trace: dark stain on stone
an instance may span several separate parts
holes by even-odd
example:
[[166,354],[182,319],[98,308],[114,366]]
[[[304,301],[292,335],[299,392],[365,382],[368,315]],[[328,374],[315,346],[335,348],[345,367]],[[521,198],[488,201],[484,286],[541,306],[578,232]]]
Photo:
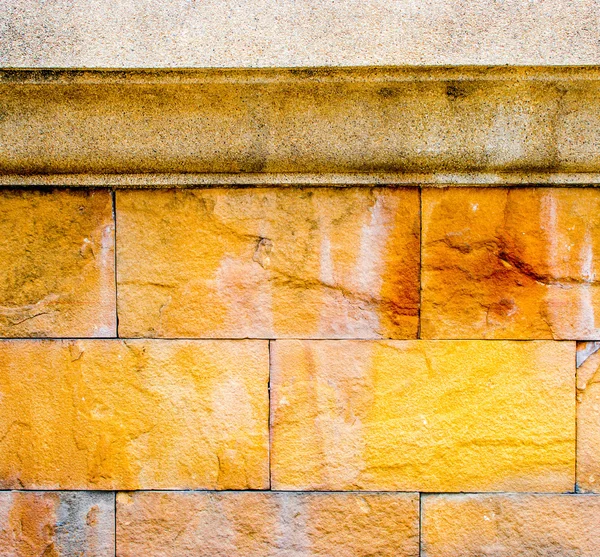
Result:
[[385,98],[388,98],[393,97],[397,95],[397,90],[393,88],[389,87],[383,87],[377,91],[379,95]]
[[467,92],[463,84],[456,82],[452,82],[447,84],[446,89],[446,95],[449,99],[453,101],[461,99],[466,97],[468,93]]

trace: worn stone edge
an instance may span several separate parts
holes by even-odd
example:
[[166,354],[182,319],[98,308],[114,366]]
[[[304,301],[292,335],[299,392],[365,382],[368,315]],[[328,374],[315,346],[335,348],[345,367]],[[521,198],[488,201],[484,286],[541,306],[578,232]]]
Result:
[[175,69],[131,68],[106,69],[36,68],[0,67],[0,84],[12,83],[29,84],[162,84],[228,83],[243,84],[331,82],[336,83],[361,83],[365,82],[380,83],[400,82],[491,81],[600,81],[600,65],[572,66],[472,66],[389,66],[333,67],[265,68],[247,68]]
[[152,188],[171,187],[178,188],[238,185],[247,186],[363,186],[384,186],[388,185],[412,187],[441,187],[448,186],[461,187],[511,185],[521,186],[538,185],[571,187],[600,185],[600,173],[488,173],[484,172],[430,173],[417,174],[407,173],[291,173],[200,173],[96,174],[62,174],[32,175],[0,174],[0,188],[35,186],[44,187],[105,187],[128,188]]

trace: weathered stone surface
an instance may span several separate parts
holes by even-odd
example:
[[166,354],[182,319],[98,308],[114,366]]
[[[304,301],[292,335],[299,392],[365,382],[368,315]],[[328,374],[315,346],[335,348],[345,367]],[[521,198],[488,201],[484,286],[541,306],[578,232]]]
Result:
[[187,337],[317,337],[416,338],[418,324],[419,282],[419,194],[416,190],[347,188],[295,189],[256,189],[117,192],[119,329],[124,336]]
[[90,340],[86,341],[0,341],[0,484],[1,488],[84,489],[192,488],[228,489],[265,488],[268,484],[268,342],[254,341],[145,341]]
[[130,494],[119,494],[117,500],[118,557],[138,557],[143,554],[165,557],[276,557],[286,556],[305,557],[320,556],[367,557],[376,555],[383,557],[416,557],[419,553],[419,500],[417,494],[406,494],[232,493],[174,493],[139,492]]
[[248,180],[246,174],[284,173],[288,183],[304,183],[306,172],[327,185],[331,175],[344,185],[344,174],[354,181],[367,173],[385,173],[379,183],[417,184],[450,181],[459,184],[517,180],[521,183],[568,181],[572,184],[600,182],[600,70],[596,68],[389,68],[328,69],[310,68],[301,70],[159,71],[0,71],[0,94],[3,118],[0,123],[0,183],[26,183],[28,175],[33,183],[111,184],[144,183],[151,186],[167,182],[217,184],[224,172],[229,179]]
[[572,342],[448,341],[278,341],[272,342],[271,409],[272,433],[271,466],[274,489],[461,491],[566,491],[574,488],[575,456],[575,346]]
[[313,0],[309,1],[283,0],[272,2],[265,0],[226,1],[152,0],[115,2],[111,0],[55,0],[48,2],[33,0],[11,0],[0,3],[0,65],[12,67],[143,67],[271,67],[409,65],[600,64],[597,4],[592,0],[510,0],[499,2],[480,0],[422,0],[418,2],[379,0]]
[[72,192],[56,190],[51,192],[3,190],[0,196],[0,336],[11,337],[43,336],[66,337],[101,337],[114,336],[116,331],[115,284],[114,271],[114,229],[111,192],[98,190]]
[[600,323],[596,316],[600,307],[600,290],[596,277],[600,247],[600,190],[595,188],[575,189],[523,188],[487,189],[425,189],[423,195],[422,338],[517,338],[594,339],[600,337]]
[[578,368],[585,363],[588,358],[597,352],[600,348],[600,341],[584,341],[576,343],[576,364]]
[[519,495],[497,494],[493,495],[436,495],[424,496],[422,521],[423,557],[555,557],[597,557],[600,544],[600,497],[591,495]]
[[115,532],[114,494],[94,492],[14,492],[0,492],[0,557],[110,557],[114,555]]
[[578,343],[578,357],[581,353],[578,363],[577,380],[577,482],[580,491],[600,492],[600,355],[597,342]]

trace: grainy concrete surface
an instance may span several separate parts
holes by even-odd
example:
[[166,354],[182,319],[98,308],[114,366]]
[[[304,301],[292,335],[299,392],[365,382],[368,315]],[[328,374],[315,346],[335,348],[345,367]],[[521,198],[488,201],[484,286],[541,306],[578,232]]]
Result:
[[392,65],[441,65],[488,64],[539,65],[596,64],[600,62],[600,32],[597,0],[317,0],[241,1],[237,0],[54,0],[4,0],[0,4],[0,67],[274,67]]

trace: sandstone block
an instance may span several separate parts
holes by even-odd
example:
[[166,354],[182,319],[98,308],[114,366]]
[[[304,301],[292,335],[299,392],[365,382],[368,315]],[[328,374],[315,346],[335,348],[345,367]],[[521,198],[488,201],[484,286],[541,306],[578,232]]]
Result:
[[560,556],[597,557],[600,544],[600,497],[591,495],[496,494],[492,495],[436,495],[424,496],[422,521],[423,557],[497,557],[543,557]]
[[103,337],[114,336],[116,331],[115,282],[114,271],[114,229],[111,192],[106,191],[55,191],[51,192],[29,191],[0,191],[0,262],[0,336],[11,337],[43,336],[66,337]]
[[260,489],[268,486],[268,345],[262,341],[203,341],[88,340],[84,341],[0,341],[0,433],[2,456],[0,460],[0,484],[1,488],[70,489],[124,489],[155,488]]
[[422,338],[458,338],[591,339],[600,338],[600,326],[595,320],[600,307],[600,291],[596,277],[600,247],[600,190],[593,188],[563,189],[541,188],[425,189],[423,195]]
[[278,341],[272,342],[271,402],[272,438],[271,460],[272,486],[276,489],[454,491],[566,491],[574,488],[575,442],[575,346],[572,342],[446,341]]
[[577,379],[577,483],[580,490],[591,492],[600,492],[600,351],[599,353],[600,343],[596,342],[591,343],[578,343],[578,355],[583,355],[578,362]]
[[405,189],[324,188],[320,189],[275,188],[168,191],[130,191],[117,193],[119,313],[119,331],[127,336],[172,337],[319,337],[416,338],[418,323],[419,283],[419,192]]
[[117,507],[118,557],[137,557],[141,555],[159,555],[163,557],[277,557],[285,556],[308,557],[316,556],[367,557],[375,555],[383,557],[416,557],[419,553],[419,499],[417,494],[269,493],[234,492],[222,493],[176,493],[138,492],[129,494],[118,494]]
[[0,557],[110,557],[114,555],[115,534],[114,529],[114,494],[94,492],[0,492]]

